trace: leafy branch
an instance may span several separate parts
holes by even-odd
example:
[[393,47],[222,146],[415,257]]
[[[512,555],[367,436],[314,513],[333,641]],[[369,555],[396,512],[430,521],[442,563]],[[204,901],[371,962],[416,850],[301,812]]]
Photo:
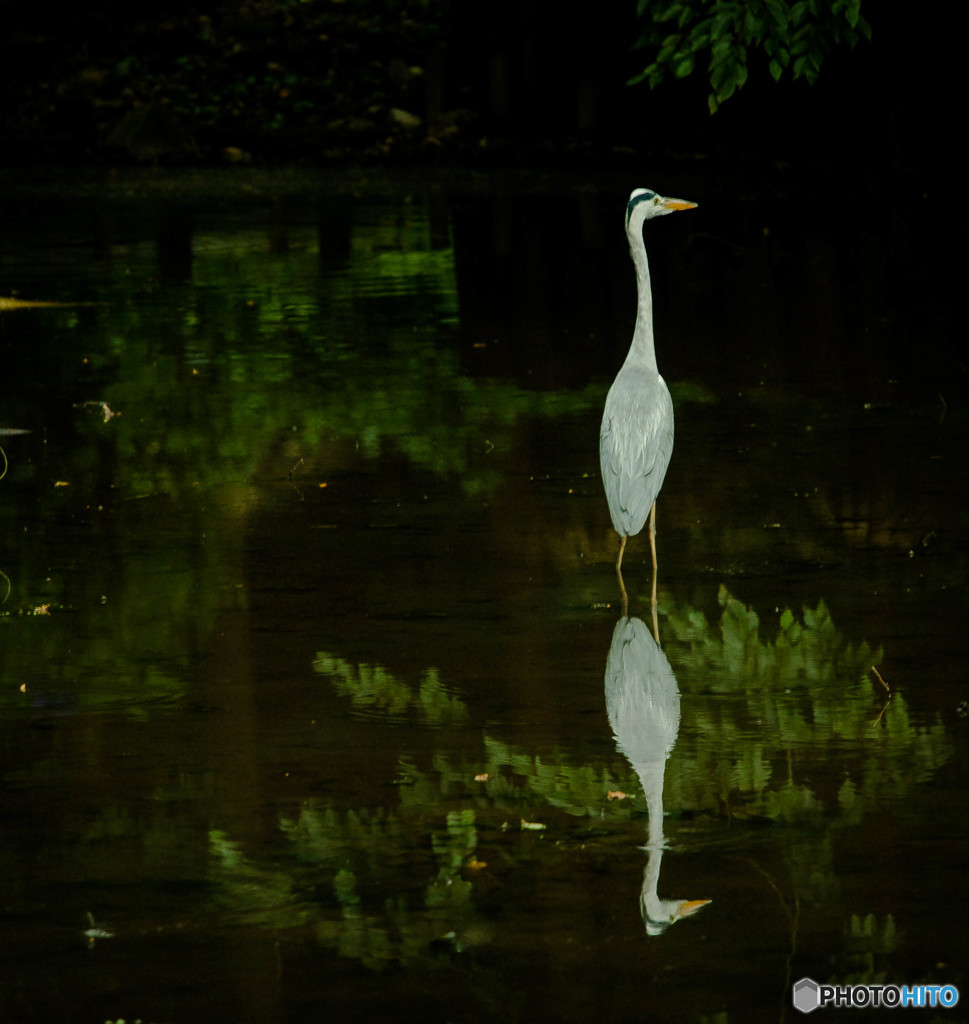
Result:
[[670,74],[677,79],[691,75],[698,60],[709,54],[708,72],[711,91],[707,99],[711,113],[746,83],[748,75],[748,52],[761,50],[768,59],[770,75],[778,82],[788,68],[794,79],[804,78],[813,85],[825,58],[835,47],[846,43],[853,48],[861,36],[871,39],[871,27],[861,14],[861,0],[655,0],[638,0],[637,12],[645,27],[634,48],[657,51],[654,60],[628,82],[634,85],[647,79],[652,89]]

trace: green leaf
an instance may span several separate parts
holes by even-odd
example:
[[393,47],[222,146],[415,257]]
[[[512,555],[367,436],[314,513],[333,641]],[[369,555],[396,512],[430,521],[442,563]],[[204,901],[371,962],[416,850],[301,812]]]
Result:
[[733,56],[733,48],[729,39],[721,39],[716,41],[711,49],[711,60],[709,66],[711,72]]
[[677,19],[681,8],[680,3],[673,3],[668,5],[665,9],[659,10],[654,10],[653,19],[657,22],[666,22]]
[[748,7],[745,13],[744,20],[744,28],[747,43],[760,43],[764,36],[764,20],[756,15],[752,7]]
[[668,37],[657,57],[657,63],[668,63],[676,51],[681,37],[678,35]]
[[[853,47],[860,36],[871,37],[870,27],[860,13],[861,0],[691,0],[638,0],[638,10],[647,22],[643,33],[633,46],[650,48],[653,61],[639,74],[628,80],[633,84],[648,80],[652,88],[668,77],[683,79],[694,72],[697,62],[706,58],[706,69],[711,90],[707,100],[711,112],[748,82],[748,50],[760,50],[768,59],[768,70],[774,81],[780,81],[785,68],[791,67],[793,77],[815,82],[826,54],[845,43]],[[678,31],[666,35],[664,29],[675,25]]]
[[733,11],[727,10],[721,10],[714,18],[713,33],[716,37],[729,39],[730,35],[728,28],[734,20],[735,16]]
[[683,78],[691,74],[695,66],[695,59],[693,55],[689,55],[682,59],[674,68],[674,74],[676,78]]
[[788,15],[786,5],[780,0],[766,0],[765,5],[767,10],[775,24],[781,31],[786,32],[788,20]]

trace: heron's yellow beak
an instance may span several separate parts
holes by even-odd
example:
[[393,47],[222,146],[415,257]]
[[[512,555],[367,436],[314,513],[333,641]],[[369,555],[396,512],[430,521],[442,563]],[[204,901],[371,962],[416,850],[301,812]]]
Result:
[[666,209],[673,211],[681,211],[696,208],[698,204],[690,201],[668,198],[663,201],[662,206]]
[[[698,910],[702,907],[712,902],[712,900],[706,899],[699,900],[685,901],[679,905],[679,914],[680,918],[688,916]],[[688,204],[685,208],[690,208],[697,204]]]

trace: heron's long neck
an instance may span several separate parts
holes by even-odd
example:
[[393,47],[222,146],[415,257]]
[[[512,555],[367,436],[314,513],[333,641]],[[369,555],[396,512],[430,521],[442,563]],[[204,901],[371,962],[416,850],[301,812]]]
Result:
[[647,856],[641,893],[641,900],[650,918],[657,920],[662,917],[657,892],[665,839],[664,835],[663,788],[665,769],[665,761],[663,766],[648,774],[640,772],[640,780],[643,785],[648,808],[649,823],[648,827]]
[[634,333],[627,360],[654,371],[657,370],[654,342],[652,301],[649,269],[641,223],[638,227],[631,227],[628,234],[631,255],[636,269],[638,296],[638,310]]
[[635,766],[647,805],[648,813],[648,846],[653,847],[662,847],[664,840],[663,830],[664,818],[663,798],[666,761],[664,757],[663,763]]

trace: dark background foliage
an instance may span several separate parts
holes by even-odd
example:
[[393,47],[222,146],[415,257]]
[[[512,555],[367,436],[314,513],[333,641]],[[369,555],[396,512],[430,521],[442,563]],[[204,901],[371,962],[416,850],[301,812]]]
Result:
[[[570,13],[550,0],[498,0],[489,4],[426,0],[250,0],[245,3],[173,0],[136,5],[107,0],[61,8],[2,2],[4,99],[0,113],[3,164],[143,161],[172,163],[233,161],[330,163],[351,160],[511,163],[608,162],[627,155],[659,152],[816,161],[831,169],[863,167],[882,174],[936,161],[950,134],[936,131],[950,73],[942,25],[923,22],[914,36],[910,8],[886,2],[864,8],[872,37],[853,46],[821,35],[814,60],[802,53],[801,68],[816,84],[781,73],[777,44],[740,47],[744,24],[736,25],[727,0],[695,0],[691,3],[605,4]],[[713,118],[707,111],[712,81],[722,86],[725,50],[731,70],[730,91]],[[663,52],[673,17],[684,23],[684,42]],[[701,20],[711,5],[722,12],[711,59],[709,19]],[[770,2],[791,16],[810,19],[806,4]],[[647,69],[654,88],[626,83]],[[792,72],[800,58],[786,54]]]

